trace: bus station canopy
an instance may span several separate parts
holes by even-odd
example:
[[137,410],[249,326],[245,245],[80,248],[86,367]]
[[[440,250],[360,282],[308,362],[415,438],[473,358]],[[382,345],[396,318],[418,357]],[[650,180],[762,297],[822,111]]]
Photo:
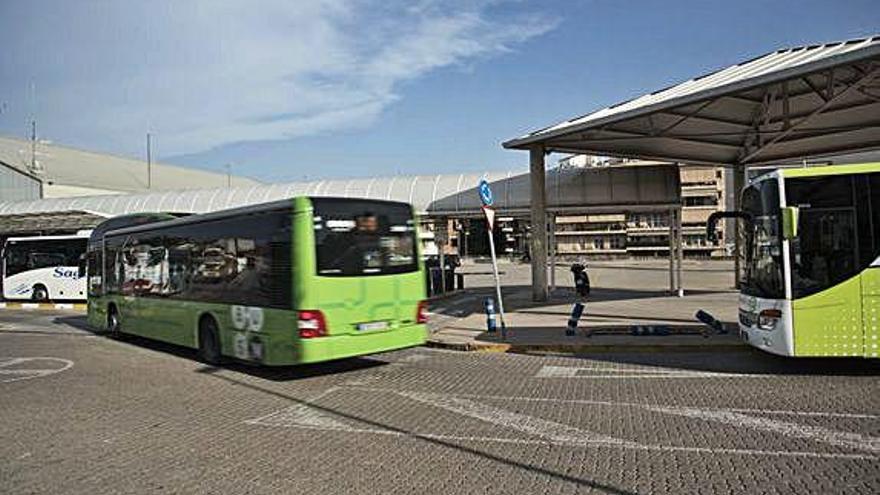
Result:
[[[528,150],[530,155],[531,205],[533,233],[531,237],[532,295],[535,301],[547,301],[547,261],[546,220],[548,211],[544,185],[545,155],[551,152],[585,154],[734,167],[734,187],[738,190],[745,167],[880,149],[880,36],[783,49],[539,130],[503,143],[504,148]],[[676,256],[680,273],[681,241],[678,235],[670,246],[670,272]],[[676,287],[681,295],[680,276]],[[680,223],[680,214],[673,223]]]
[[505,142],[503,147],[513,149],[540,149],[544,152],[578,153],[715,165],[756,165],[880,149],[880,35],[868,38],[783,49],[534,132]]

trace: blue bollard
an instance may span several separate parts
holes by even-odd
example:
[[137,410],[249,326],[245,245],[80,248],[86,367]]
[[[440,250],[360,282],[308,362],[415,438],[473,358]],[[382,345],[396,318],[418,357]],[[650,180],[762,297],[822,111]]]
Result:
[[487,332],[492,333],[496,332],[497,326],[496,320],[495,305],[494,301],[490,296],[484,300],[484,308],[486,313],[487,319]]
[[[722,323],[710,314],[702,310],[700,310],[695,314],[695,318],[704,324],[710,329],[716,333],[723,334],[727,333],[727,332]],[[708,332],[703,332],[704,337],[708,337]]]
[[573,307],[570,319],[569,319],[565,334],[568,336],[572,336],[576,335],[576,331],[578,322],[583,313],[584,308],[584,304],[580,302],[576,302]]

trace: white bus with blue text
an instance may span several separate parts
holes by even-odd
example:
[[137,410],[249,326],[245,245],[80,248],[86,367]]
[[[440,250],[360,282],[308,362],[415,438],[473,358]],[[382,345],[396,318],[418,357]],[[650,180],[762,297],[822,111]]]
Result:
[[28,300],[38,302],[57,300],[84,301],[86,297],[86,275],[81,269],[90,231],[81,231],[73,235],[21,237],[8,238],[4,244],[2,252],[2,277],[3,299],[8,300]]

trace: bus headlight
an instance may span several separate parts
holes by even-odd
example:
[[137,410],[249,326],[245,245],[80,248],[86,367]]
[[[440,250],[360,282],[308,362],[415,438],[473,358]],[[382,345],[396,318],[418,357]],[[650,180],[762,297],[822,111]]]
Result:
[[782,315],[781,310],[777,309],[764,309],[759,313],[758,318],[758,328],[764,330],[772,330],[776,326],[778,321]]

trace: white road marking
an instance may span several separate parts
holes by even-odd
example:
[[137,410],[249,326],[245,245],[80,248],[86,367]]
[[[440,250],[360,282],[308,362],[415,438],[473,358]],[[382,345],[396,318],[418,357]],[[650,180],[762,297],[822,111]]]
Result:
[[553,443],[559,443],[573,445],[609,444],[620,445],[637,445],[632,442],[580,429],[552,421],[526,415],[491,406],[468,399],[459,397],[429,393],[407,392],[397,392],[397,394],[414,400],[468,417],[481,420],[507,429],[519,431],[544,438]]
[[[292,406],[259,418],[245,421],[246,423],[270,426],[297,427],[306,427],[319,429],[351,431],[351,427],[319,409],[306,404],[297,404]],[[331,387],[308,401],[312,403],[336,391],[338,387]]]
[[880,438],[848,432],[843,432],[819,426],[804,425],[791,422],[751,416],[731,411],[717,411],[694,408],[672,407],[650,407],[649,410],[662,413],[717,422],[737,427],[743,427],[759,431],[777,433],[785,436],[810,440],[835,446],[875,453],[880,453]]
[[[6,383],[48,376],[57,373],[64,371],[72,367],[74,362],[66,359],[51,357],[10,357],[8,358],[0,358],[0,383]],[[16,368],[15,366],[27,363],[31,366],[39,366],[28,368]]]
[[414,353],[404,357],[392,364],[409,363],[413,363],[424,360],[429,358],[430,356],[423,354],[418,353]]
[[653,379],[660,378],[667,379],[690,378],[734,378],[757,377],[764,375],[735,373],[711,372],[681,370],[657,368],[594,368],[544,365],[535,375],[536,378],[566,378],[589,379]]
[[[586,445],[573,445],[560,443],[559,446],[593,448],[621,448],[634,450],[672,452],[683,452],[705,454],[719,454],[753,456],[784,457],[834,459],[857,460],[878,460],[875,456],[860,454],[848,454],[794,451],[770,451],[766,450],[671,446],[628,444],[608,444],[598,443]],[[546,446],[548,442],[542,439],[527,439],[491,437],[448,435],[386,429],[367,429],[348,427],[343,429],[331,428],[324,428],[306,425],[284,424],[286,425],[269,425],[274,426],[292,427],[300,429],[326,431],[342,431],[346,433],[358,433],[373,434],[397,437],[430,440],[444,442],[465,442],[478,444],[489,443],[496,443],[529,446]],[[246,422],[250,424],[263,424]]]
[[[319,409],[306,404],[301,404],[255,419],[244,422],[253,425],[351,433],[363,433],[442,442],[497,443],[532,446],[551,445],[580,448],[619,448],[644,451],[678,452],[756,456],[862,460],[877,461],[877,456],[865,454],[832,453],[801,451],[781,451],[643,444],[586,431],[566,425],[513,412],[453,396],[427,393],[389,391],[408,398],[448,410],[454,413],[471,417],[540,437],[541,438],[512,438],[485,436],[468,436],[425,433],[393,428],[365,428],[352,426],[338,421]],[[308,401],[313,403],[340,388],[334,387]]]
[[742,408],[727,408],[722,410],[747,413],[758,413],[776,415],[805,416],[820,417],[831,417],[857,419],[880,419],[880,415],[857,413],[844,413],[832,412],[810,411],[775,410],[769,410]]
[[[476,399],[501,400],[531,402],[542,402],[564,404],[572,404],[596,406],[633,407],[647,409],[669,407],[677,407],[715,411],[798,416],[861,419],[880,419],[880,415],[861,413],[847,413],[815,411],[771,410],[743,408],[716,408],[697,406],[669,406],[657,404],[649,404],[628,402],[605,401],[582,399],[567,399],[477,394],[457,393],[448,395]],[[399,393],[393,389],[376,387],[357,387],[358,390],[363,390],[376,392]]]
[[314,427],[320,429],[349,430],[350,427],[317,409],[304,404],[298,404],[272,414],[257,419],[246,421],[250,424],[259,424],[269,426],[283,426]]
[[577,371],[583,368],[565,367],[560,366],[544,365],[535,376],[537,378],[571,378],[576,377]]

